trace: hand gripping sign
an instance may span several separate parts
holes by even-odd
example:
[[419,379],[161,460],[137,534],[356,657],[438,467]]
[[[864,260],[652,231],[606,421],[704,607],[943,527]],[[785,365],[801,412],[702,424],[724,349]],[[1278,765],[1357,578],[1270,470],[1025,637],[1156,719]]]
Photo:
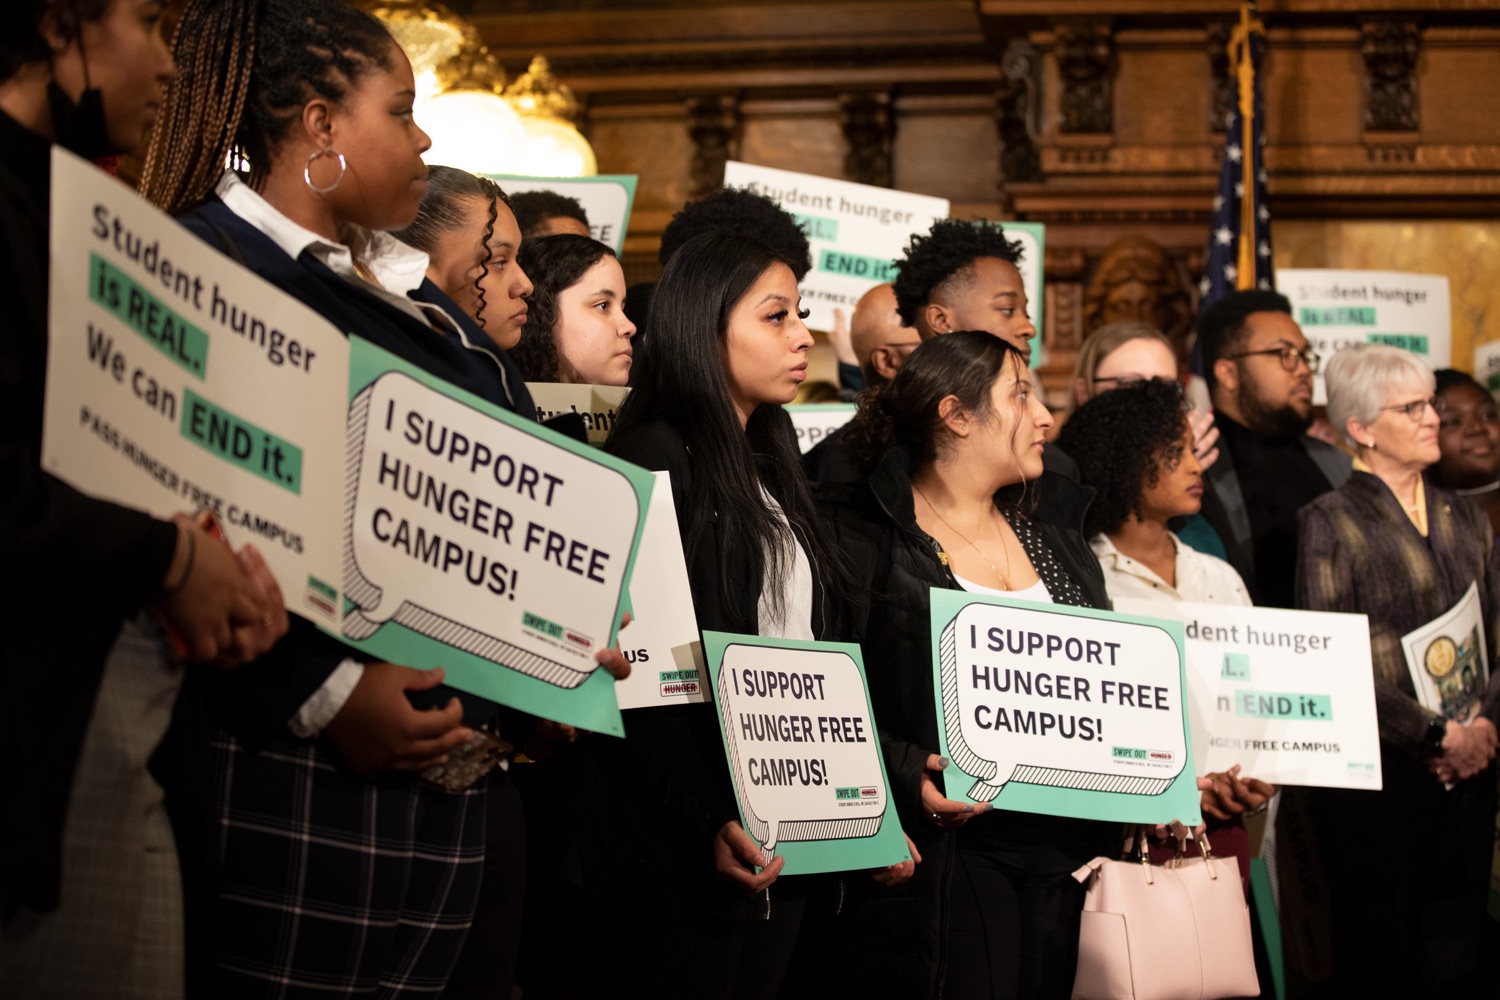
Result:
[[[596,678],[595,651],[612,642],[652,480],[650,474],[514,416],[466,399],[450,387],[440,392],[425,376],[371,345],[355,340],[351,370],[345,514],[345,595],[349,605],[341,629],[347,640],[365,642],[391,626],[476,658],[477,677],[458,660],[440,659],[453,683],[491,697],[507,694],[505,686],[527,680],[568,692]],[[399,662],[422,663],[422,650],[415,648]],[[381,649],[389,651],[394,637],[385,637]]]
[[943,749],[954,765],[946,772],[948,796],[961,800],[993,802],[997,808],[1125,822],[1199,821],[1199,808],[1184,699],[1183,646],[1180,623],[933,588],[931,595],[935,691]]
[[885,822],[890,806],[887,779],[857,646],[704,632],[705,650],[715,687],[721,725],[744,828],[768,854],[779,847],[789,874],[882,867],[909,859],[897,822]]

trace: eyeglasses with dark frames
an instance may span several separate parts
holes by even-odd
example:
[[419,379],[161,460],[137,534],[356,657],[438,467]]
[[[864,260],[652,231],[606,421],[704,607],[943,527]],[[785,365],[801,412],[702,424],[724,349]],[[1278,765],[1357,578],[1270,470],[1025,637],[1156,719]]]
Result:
[[1294,372],[1299,361],[1307,365],[1310,372],[1316,374],[1321,362],[1321,356],[1315,353],[1309,347],[1300,350],[1287,346],[1244,352],[1225,357],[1230,360],[1263,355],[1276,355],[1285,371]]

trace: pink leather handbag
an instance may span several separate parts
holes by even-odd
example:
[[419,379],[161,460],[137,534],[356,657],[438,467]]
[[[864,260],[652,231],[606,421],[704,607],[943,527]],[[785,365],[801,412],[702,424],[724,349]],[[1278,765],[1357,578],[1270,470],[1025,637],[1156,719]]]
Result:
[[1235,860],[1215,858],[1205,837],[1197,838],[1201,857],[1184,856],[1180,845],[1177,859],[1160,866],[1151,865],[1143,828],[1128,840],[1123,857],[1129,859],[1135,844],[1136,859],[1115,861],[1099,856],[1073,874],[1088,886],[1081,927],[1078,967],[1073,992],[1073,1000],[1213,1000],[1260,995],[1255,968],[1249,915]]

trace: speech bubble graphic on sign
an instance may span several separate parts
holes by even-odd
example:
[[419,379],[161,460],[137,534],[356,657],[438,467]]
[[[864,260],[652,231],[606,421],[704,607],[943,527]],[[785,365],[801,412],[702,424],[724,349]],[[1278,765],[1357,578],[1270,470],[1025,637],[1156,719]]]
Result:
[[946,772],[948,794],[955,798],[994,803],[999,808],[1133,822],[1198,821],[1198,804],[1186,718],[1181,624],[1096,611],[933,589],[934,677],[944,750],[957,769]]
[[351,403],[348,420],[345,593],[352,606],[343,620],[344,636],[364,640],[389,622],[560,688],[574,688],[587,680],[597,667],[593,653],[610,640],[642,508],[636,488],[625,473],[489,415],[402,372],[386,372],[360,391]]
[[857,647],[708,632],[703,634],[726,746],[745,830],[769,853],[780,848],[788,874],[890,865],[907,856],[897,824],[883,823],[889,806],[888,784]]

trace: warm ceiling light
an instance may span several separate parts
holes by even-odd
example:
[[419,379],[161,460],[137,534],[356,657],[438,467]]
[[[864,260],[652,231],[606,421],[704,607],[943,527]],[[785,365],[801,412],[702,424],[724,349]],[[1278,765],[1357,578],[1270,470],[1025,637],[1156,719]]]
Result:
[[598,173],[596,157],[590,145],[572,123],[579,107],[572,90],[555,78],[545,57],[536,56],[527,70],[505,90],[506,97],[519,113],[526,132],[526,143],[520,154],[517,168],[512,172],[526,175],[552,177],[590,176]]
[[513,173],[527,138],[518,115],[502,95],[506,84],[503,68],[483,44],[473,26],[465,25],[464,42],[459,52],[443,64],[434,75],[437,93],[421,101],[415,110],[418,122],[432,139],[432,146],[423,157],[427,163],[452,166],[479,173]]
[[381,0],[362,3],[361,7],[382,21],[406,54],[417,77],[435,73],[438,67],[458,54],[464,43],[466,22],[441,3],[430,0]]
[[424,101],[418,112],[419,123],[432,139],[432,146],[422,157],[427,163],[451,166],[477,173],[517,173],[518,154],[528,140],[521,122],[507,101],[492,92],[473,90],[446,91]]

